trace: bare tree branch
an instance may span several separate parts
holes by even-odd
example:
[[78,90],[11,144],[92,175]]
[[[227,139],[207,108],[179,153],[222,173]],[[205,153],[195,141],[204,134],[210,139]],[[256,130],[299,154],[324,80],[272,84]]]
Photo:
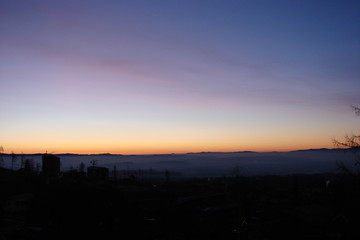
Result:
[[350,107],[352,107],[354,111],[357,116],[360,116],[360,107],[352,106]]
[[[332,141],[334,145],[335,146],[339,148],[350,149],[355,156],[354,166],[357,168],[354,170],[350,170],[350,168],[343,163],[345,162],[338,161],[337,164],[338,169],[342,172],[348,175],[353,176],[360,176],[360,168],[359,170],[360,162],[360,158],[359,154],[360,146],[360,135],[358,135],[352,134],[350,135],[346,134],[343,141],[339,141],[335,139],[332,140]],[[353,110],[357,116],[360,116],[360,108],[355,106],[350,106],[354,109]]]

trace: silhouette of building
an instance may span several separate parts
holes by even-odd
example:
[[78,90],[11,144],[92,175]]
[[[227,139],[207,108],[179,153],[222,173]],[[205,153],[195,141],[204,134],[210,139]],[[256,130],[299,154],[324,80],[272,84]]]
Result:
[[92,166],[87,168],[87,174],[88,178],[100,180],[104,180],[108,178],[109,174],[109,169],[104,167],[100,167]]
[[51,154],[46,154],[42,155],[42,173],[47,176],[58,176],[60,172],[60,158]]

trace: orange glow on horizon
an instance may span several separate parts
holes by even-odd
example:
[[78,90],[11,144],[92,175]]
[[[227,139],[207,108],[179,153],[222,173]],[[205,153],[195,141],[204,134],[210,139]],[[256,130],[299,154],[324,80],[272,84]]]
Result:
[[330,140],[334,137],[327,133],[321,132],[313,132],[311,133],[299,130],[280,130],[273,129],[266,131],[259,129],[252,131],[247,129],[234,131],[227,130],[197,129],[159,129],[137,129],[127,132],[109,128],[102,131],[99,130],[85,129],[86,131],[41,132],[27,135],[21,138],[11,135],[7,142],[1,142],[5,153],[12,153],[50,153],[99,154],[103,153],[120,154],[164,154],[198,152],[232,152],[243,151],[266,152],[278,151],[282,152],[305,149],[328,148],[334,148]]
[[236,147],[232,146],[228,147],[224,146],[213,147],[185,146],[174,146],[162,147],[160,146],[156,147],[150,146],[146,147],[144,146],[140,147],[128,146],[127,148],[123,147],[86,147],[50,147],[46,148],[32,147],[13,147],[5,148],[4,146],[5,153],[9,153],[13,152],[17,154],[23,153],[26,154],[45,153],[45,152],[57,154],[67,153],[78,154],[99,154],[108,153],[112,154],[135,155],[160,154],[182,154],[186,153],[209,152],[239,152],[243,151],[266,152],[284,152],[309,149],[328,148],[335,148],[331,143],[325,144],[304,144],[281,146],[275,144],[271,145],[257,146],[251,146],[249,145]]

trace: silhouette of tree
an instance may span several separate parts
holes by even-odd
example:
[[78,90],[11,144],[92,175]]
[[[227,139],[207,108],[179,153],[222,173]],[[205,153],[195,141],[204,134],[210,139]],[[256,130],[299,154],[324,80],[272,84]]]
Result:
[[25,157],[22,151],[21,156],[20,162],[21,160],[20,164],[20,168],[24,168],[25,161]]
[[352,107],[354,111],[357,116],[360,116],[360,108],[356,106],[352,106]]
[[[351,171],[343,162],[337,162],[338,166],[341,171],[348,174],[353,175],[355,174],[360,176],[360,157],[359,153],[360,147],[360,135],[353,134],[349,135],[347,134],[342,142],[335,139],[333,140],[333,144],[337,147],[351,150],[355,157],[355,161],[354,164],[357,168],[356,172]],[[351,106],[353,110],[357,116],[360,116],[360,108],[355,106]]]
[[86,166],[82,161],[79,166],[79,170],[82,174],[85,170],[85,168]]
[[[351,135],[346,135],[344,141],[333,140],[334,145],[341,148],[351,148],[354,150],[358,150],[359,147],[360,149],[360,135],[357,135],[353,134]],[[357,116],[360,116],[360,108],[355,106],[352,106],[353,110]]]
[[17,157],[15,153],[13,151],[11,154],[11,169],[13,170],[15,162],[17,161]]
[[29,172],[33,172],[34,168],[34,160],[32,159],[25,159],[24,165],[24,169]]

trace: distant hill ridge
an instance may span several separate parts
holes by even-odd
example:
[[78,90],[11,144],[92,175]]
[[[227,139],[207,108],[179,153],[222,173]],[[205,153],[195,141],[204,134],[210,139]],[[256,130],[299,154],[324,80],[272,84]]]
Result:
[[[316,149],[304,149],[289,151],[271,151],[267,152],[245,151],[223,152],[194,152],[182,153],[178,153],[150,154],[115,154],[109,153],[91,154],[87,154],[65,153],[52,153],[53,155],[62,156],[161,156],[159,157],[164,156],[185,155],[191,155],[212,154],[219,154],[240,153],[238,154],[247,153],[288,153],[292,152],[296,153],[301,152],[316,152],[335,151],[339,151],[360,150],[356,148],[320,148]],[[46,153],[34,153],[32,154],[24,154],[22,155],[32,156],[40,156]],[[11,155],[11,153],[1,153],[0,155],[6,156],[7,155]],[[15,154],[17,155],[21,155],[22,154]]]

